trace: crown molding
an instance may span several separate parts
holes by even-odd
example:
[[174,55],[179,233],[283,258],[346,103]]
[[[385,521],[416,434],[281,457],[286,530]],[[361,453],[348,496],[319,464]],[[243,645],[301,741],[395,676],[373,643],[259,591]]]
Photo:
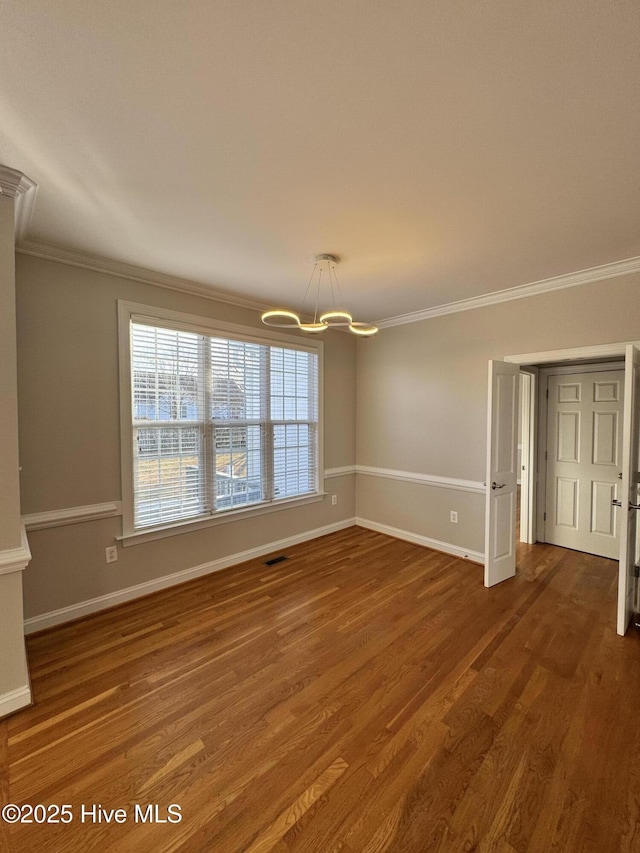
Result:
[[268,303],[240,296],[231,292],[216,289],[208,285],[179,278],[115,260],[106,258],[70,248],[57,246],[36,240],[22,240],[16,248],[16,252],[23,254],[122,278],[128,280],[156,286],[193,295],[243,308],[259,311],[264,311],[271,307]]
[[37,190],[37,184],[22,172],[0,164],[0,195],[4,195],[14,199],[15,239],[16,243],[24,239],[29,226],[35,203]]
[[[38,188],[36,184],[21,173],[0,165],[0,186],[5,192],[1,177],[7,172],[22,176],[21,187],[16,198],[16,252],[134,281],[189,294],[239,307],[262,312],[273,307],[271,303],[240,296],[229,291],[217,289],[209,285],[180,278],[78,250],[23,238],[28,225],[36,194],[27,190]],[[640,256],[522,285],[375,321],[380,329],[423,321],[437,317],[488,306],[640,272]]]
[[450,314],[470,310],[564,289],[640,272],[640,256],[615,262],[595,267],[486,294],[436,306],[426,309],[376,321],[376,325],[381,329],[416,322]]

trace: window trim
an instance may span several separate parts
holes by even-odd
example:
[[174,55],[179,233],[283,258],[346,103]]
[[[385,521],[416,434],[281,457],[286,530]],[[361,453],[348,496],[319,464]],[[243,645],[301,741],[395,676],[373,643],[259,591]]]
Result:
[[[235,324],[140,303],[118,300],[118,328],[122,512],[123,534],[118,538],[124,546],[165,537],[220,524],[233,522],[270,512],[284,510],[324,500],[324,440],[323,436],[324,414],[324,368],[323,361],[324,343],[319,340],[303,340],[294,335]],[[200,516],[150,528],[136,530],[134,526],[133,429],[130,325],[132,321],[207,335],[224,337],[264,345],[283,346],[317,354],[318,400],[317,450],[317,491],[307,495],[225,511],[224,513]]]

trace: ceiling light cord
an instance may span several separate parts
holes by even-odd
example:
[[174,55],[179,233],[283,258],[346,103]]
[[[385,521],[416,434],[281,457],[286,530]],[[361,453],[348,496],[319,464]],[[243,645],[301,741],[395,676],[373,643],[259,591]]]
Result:
[[[335,311],[336,308],[336,303],[333,279],[335,275],[335,265],[329,262],[328,266],[330,285],[332,301],[333,307]],[[332,266],[333,268],[333,277],[332,274]]]
[[[314,317],[314,323],[316,323],[318,314],[319,303],[319,299],[321,288],[323,270],[324,269],[320,268],[318,276],[318,283],[316,297],[316,301]],[[315,266],[317,267],[317,261]]]
[[[316,262],[311,273],[300,307],[299,311],[299,315],[303,317],[304,311],[304,306],[316,272],[317,268],[317,262]],[[314,316],[314,323],[316,320],[318,307],[319,289],[319,284],[316,293],[316,300]]]
[[[336,265],[333,263],[333,275],[335,282],[336,289],[338,294],[339,304],[344,304],[344,301],[341,289],[337,275]],[[335,307],[335,297],[334,300],[334,309]]]

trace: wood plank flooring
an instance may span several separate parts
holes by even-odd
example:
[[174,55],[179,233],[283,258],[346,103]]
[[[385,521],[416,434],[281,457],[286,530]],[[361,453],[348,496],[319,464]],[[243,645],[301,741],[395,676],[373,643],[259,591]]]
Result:
[[[67,824],[0,825],[0,850],[8,853],[98,851],[152,853],[345,853],[493,851],[530,853],[640,851],[640,635],[634,631],[622,640],[614,632],[617,563],[547,545],[520,546],[518,577],[488,591],[482,587],[481,567],[358,527],[289,549],[286,561],[270,567],[258,559],[34,636],[27,643],[36,705],[0,722],[0,793],[3,803],[72,805],[73,821]],[[180,823],[140,822],[148,804],[158,804],[158,817],[166,820],[170,804],[180,805]],[[112,809],[125,809],[126,822],[106,822]],[[100,822],[81,810],[100,805]]]

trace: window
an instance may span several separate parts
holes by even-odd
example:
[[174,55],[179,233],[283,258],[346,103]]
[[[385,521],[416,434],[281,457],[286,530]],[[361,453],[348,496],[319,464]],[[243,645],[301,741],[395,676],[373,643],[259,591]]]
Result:
[[134,306],[122,305],[121,312],[128,374],[125,392],[131,404],[122,408],[128,423],[123,442],[123,481],[130,484],[129,502],[125,497],[125,536],[189,521],[236,516],[238,512],[283,506],[292,501],[319,495],[319,346],[305,346],[280,334],[264,338],[257,330],[228,326],[206,327],[201,320],[163,311],[152,317],[137,313]]

